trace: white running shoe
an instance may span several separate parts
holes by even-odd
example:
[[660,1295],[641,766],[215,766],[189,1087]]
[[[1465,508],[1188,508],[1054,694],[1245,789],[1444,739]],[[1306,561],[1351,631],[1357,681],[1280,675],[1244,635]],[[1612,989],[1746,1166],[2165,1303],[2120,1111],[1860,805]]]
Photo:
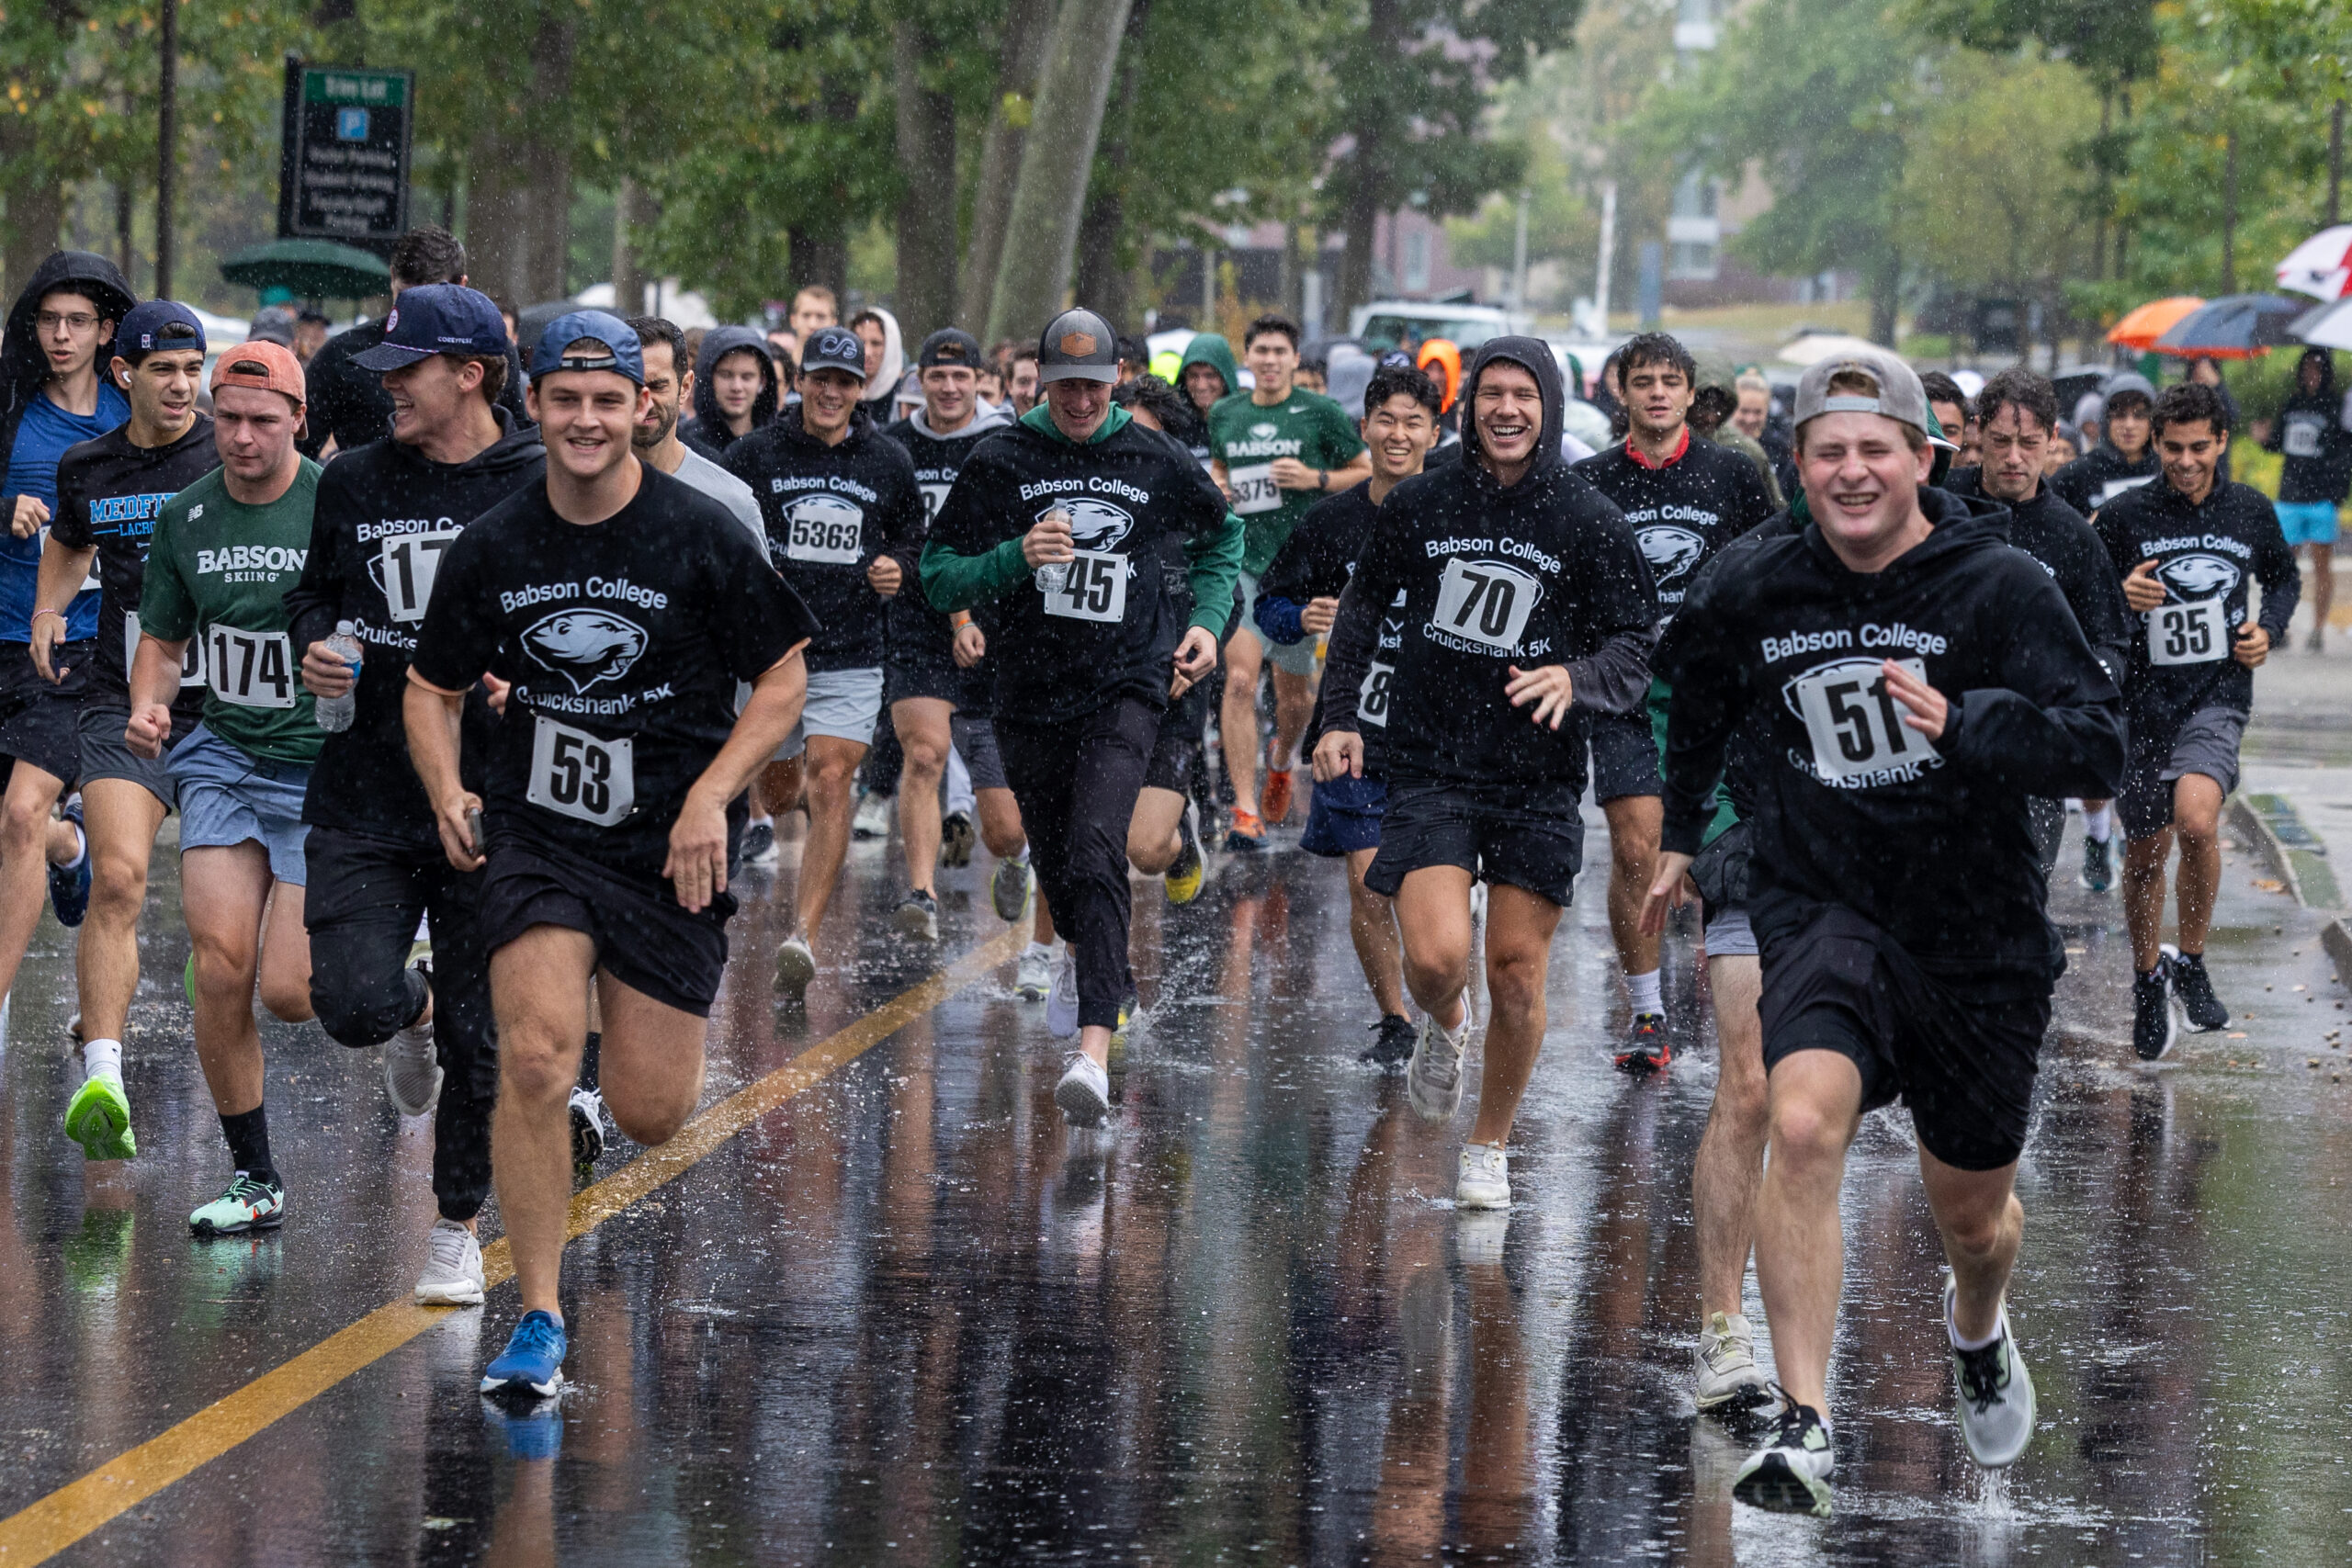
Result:
[[999,917],[1009,924],[1019,920],[1027,908],[1033,882],[1032,869],[1027,860],[1000,859],[991,876],[990,888],[992,906]]
[[1458,1028],[1450,1032],[1437,1025],[1433,1015],[1424,1014],[1419,1021],[1418,1040],[1407,1070],[1407,1095],[1416,1112],[1430,1122],[1448,1122],[1458,1111],[1464,1093],[1463,1057],[1476,1017],[1467,992],[1464,993],[1464,1020]]
[[1770,1384],[1754,1359],[1754,1331],[1744,1314],[1716,1313],[1712,1314],[1703,1327],[1695,1357],[1697,1371],[1696,1404],[1701,1412],[1738,1411],[1758,1408],[1772,1402]]
[[[2037,1401],[2033,1382],[2015,1343],[2003,1303],[1998,1319],[1998,1336],[1992,1344],[1977,1350],[1951,1349],[1956,1382],[1958,1423],[1972,1457],[1982,1468],[2001,1469],[2016,1461],[2030,1443],[2036,1421]],[[1942,1294],[1946,1326],[1951,1323],[1955,1284],[1948,1274]]]
[[1455,1202],[1457,1210],[1499,1210],[1510,1208],[1511,1201],[1506,1148],[1502,1145],[1468,1143],[1460,1153]]
[[888,838],[893,812],[894,796],[870,793],[863,796],[853,818],[853,837],[859,841]]
[[1051,992],[1046,999],[1046,1023],[1049,1034],[1056,1039],[1072,1039],[1079,1032],[1080,1003],[1075,968],[1075,946],[1065,942],[1054,976]]
[[434,1111],[445,1076],[438,1062],[432,1023],[428,1021],[400,1029],[384,1046],[384,1070],[387,1093],[395,1109],[403,1116],[424,1116]]
[[816,972],[816,964],[808,944],[801,936],[787,938],[780,946],[775,960],[775,982],[777,990],[793,998],[802,998]]
[[1109,1112],[1107,1071],[1081,1052],[1073,1054],[1055,1092],[1055,1100],[1070,1126],[1085,1128],[1100,1127]]
[[603,1156],[606,1140],[603,1102],[600,1089],[575,1085],[570,1095],[569,1103],[572,1156],[575,1168],[591,1167]]
[[428,1261],[414,1288],[413,1298],[418,1305],[479,1306],[484,1299],[483,1262],[476,1236],[464,1225],[443,1217],[436,1220],[428,1236]]
[[1032,942],[1026,945],[1020,957],[1015,984],[1016,994],[1024,1001],[1045,1000],[1052,988],[1056,955],[1051,945]]

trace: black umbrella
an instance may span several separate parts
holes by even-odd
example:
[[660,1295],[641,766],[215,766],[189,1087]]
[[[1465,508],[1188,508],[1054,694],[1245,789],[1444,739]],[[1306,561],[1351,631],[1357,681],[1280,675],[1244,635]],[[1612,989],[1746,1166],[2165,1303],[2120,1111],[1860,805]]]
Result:
[[2184,357],[2245,358],[2294,342],[2288,326],[2309,308],[2307,302],[2265,293],[2224,296],[2210,301],[2185,316],[2155,341],[2154,352]]

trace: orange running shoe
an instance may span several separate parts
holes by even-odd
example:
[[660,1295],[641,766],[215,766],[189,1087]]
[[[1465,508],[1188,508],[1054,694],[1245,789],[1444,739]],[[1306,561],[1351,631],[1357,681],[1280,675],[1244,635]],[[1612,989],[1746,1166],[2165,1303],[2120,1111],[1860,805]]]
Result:
[[1228,852],[1252,852],[1261,851],[1265,846],[1265,827],[1258,815],[1235,808],[1231,815],[1225,847]]
[[1286,821],[1293,798],[1293,773],[1291,770],[1269,771],[1261,793],[1261,818],[1266,825],[1280,825]]

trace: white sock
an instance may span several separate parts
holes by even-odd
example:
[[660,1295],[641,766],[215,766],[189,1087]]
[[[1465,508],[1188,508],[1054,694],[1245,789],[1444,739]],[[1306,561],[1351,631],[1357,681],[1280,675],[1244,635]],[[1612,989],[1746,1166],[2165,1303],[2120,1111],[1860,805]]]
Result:
[[59,869],[69,871],[78,868],[88,856],[88,840],[86,830],[77,825],[75,829],[78,850],[72,859],[61,865]]
[[1021,848],[1011,855],[1004,858],[1012,863],[1025,866],[1029,863],[1030,854],[1029,846],[1024,842]]
[[1270,770],[1275,772],[1289,772],[1296,766],[1297,761],[1296,748],[1295,744],[1290,748],[1278,754],[1270,755]]
[[1040,942],[1032,940],[1026,944],[1023,956],[1044,955],[1050,958],[1055,950],[1053,943]]
[[1624,979],[1631,1000],[1632,1010],[1635,1014],[1663,1015],[1663,1009],[1659,970],[1654,969],[1643,974],[1625,973]]
[[757,813],[751,816],[748,819],[748,825],[753,825],[773,827],[773,817],[766,813]]
[[104,1074],[120,1080],[121,1042],[111,1039],[93,1039],[85,1043],[83,1050],[85,1076],[95,1077]]
[[[1955,1348],[1963,1351],[1983,1350],[2001,1338],[2003,1325],[2001,1314],[1997,1314],[1994,1332],[1981,1339],[1970,1340],[1962,1337],[1948,1307],[1947,1315],[1947,1328],[1949,1340]],[[1956,1296],[1952,1303],[1956,1306]]]
[[2084,815],[2086,834],[2092,841],[2109,842],[2113,831],[2111,805],[2103,805],[2095,811],[2086,808]]

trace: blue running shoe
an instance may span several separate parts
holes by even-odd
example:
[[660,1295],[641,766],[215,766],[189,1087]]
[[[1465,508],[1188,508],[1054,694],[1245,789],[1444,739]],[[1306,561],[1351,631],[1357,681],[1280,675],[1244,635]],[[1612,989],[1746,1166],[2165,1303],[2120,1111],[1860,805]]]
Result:
[[62,812],[63,818],[73,824],[83,847],[75,864],[69,868],[51,864],[48,866],[48,886],[51,903],[61,925],[74,929],[83,922],[88,905],[92,881],[91,858],[79,794],[70,798]]
[[489,1365],[480,1385],[483,1393],[526,1393],[541,1397],[553,1397],[562,1387],[561,1366],[569,1349],[563,1327],[546,1311],[535,1311],[526,1314],[514,1328],[504,1351]]

